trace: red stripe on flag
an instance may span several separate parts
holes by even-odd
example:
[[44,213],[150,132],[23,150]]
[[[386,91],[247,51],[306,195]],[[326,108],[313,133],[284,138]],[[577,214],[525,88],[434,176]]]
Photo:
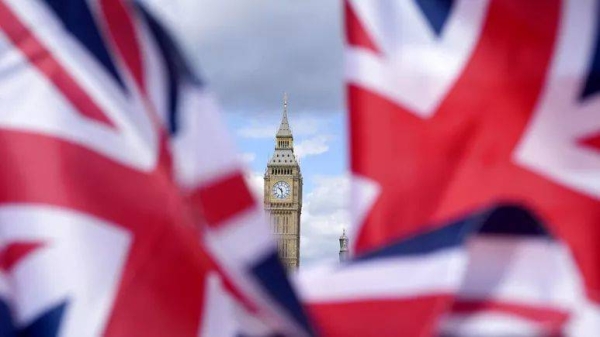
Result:
[[210,252],[202,246],[201,252],[208,262],[211,268],[219,274],[223,282],[224,287],[229,291],[231,296],[232,296],[242,304],[251,313],[258,313],[259,309],[255,303],[240,290],[236,284],[237,284],[228,272],[226,268],[224,268]]
[[32,66],[33,66],[51,82],[60,92],[82,115],[111,127],[116,127],[113,123],[97,105],[84,89],[80,87],[67,71],[44,45],[20,20],[5,3],[0,2],[0,28],[15,47],[19,50]]
[[[428,224],[443,223],[460,215],[499,201],[521,202],[534,199],[533,195],[543,190],[532,186],[533,176],[515,184],[517,177],[512,169],[515,147],[521,138],[544,85],[545,78],[555,45],[560,9],[560,1],[546,1],[543,6],[527,1],[508,0],[490,2],[485,23],[476,46],[461,75],[441,103],[433,117],[423,120],[405,106],[401,106],[367,89],[352,84],[348,85],[352,169],[355,174],[371,179],[383,188],[361,227],[360,233],[354,241],[357,252],[364,252],[391,241],[423,230]],[[533,203],[538,205],[547,198],[555,209],[557,199],[551,200],[552,193],[547,193]],[[571,222],[552,221],[557,224]]]
[[345,14],[346,34],[347,43],[351,46],[364,48],[378,54],[380,53],[378,49],[375,44],[367,33],[362,23],[356,15],[356,14],[352,7],[347,0],[344,5]]
[[140,171],[118,163],[86,147],[45,135],[0,129],[0,155],[6,165],[0,165],[0,204],[26,204],[49,205],[91,215],[105,220],[130,232],[132,239],[106,330],[101,336],[143,336],[147,337],[178,336],[190,337],[197,336],[204,294],[203,279],[212,262],[202,256],[198,230],[185,214],[186,209],[179,190],[160,162],[156,170],[149,172]]
[[9,130],[0,130],[0,156],[5,164],[0,166],[0,204],[19,203],[28,203],[43,204],[67,208],[102,218],[131,230],[147,233],[152,231],[153,224],[167,221],[183,211],[174,207],[180,198],[178,190],[173,186],[169,176],[163,171],[144,172],[122,165],[99,153],[77,144],[46,135]]
[[459,314],[479,314],[483,312],[495,312],[507,314],[520,317],[534,322],[542,324],[550,328],[560,329],[567,321],[570,315],[564,311],[549,307],[542,307],[530,305],[511,303],[492,301],[456,301],[452,307],[452,312]]
[[346,302],[321,302],[306,303],[310,315],[317,328],[317,332],[321,336],[335,337],[356,336],[371,336],[386,337],[409,336],[434,336],[441,316],[445,311],[452,297],[445,294],[422,296],[409,298],[389,299],[354,300],[350,299]]
[[14,266],[18,263],[24,258],[35,251],[44,245],[40,242],[14,242],[16,243],[11,243],[4,247],[4,248],[0,253],[0,269],[6,272],[10,272]]
[[596,134],[596,135],[582,139],[578,142],[582,145],[593,149],[597,151],[600,151],[600,133]]
[[192,203],[200,210],[209,226],[213,227],[217,227],[225,222],[232,217],[242,212],[251,208],[255,205],[255,201],[249,190],[241,173],[237,172],[232,175],[224,177],[199,188],[192,194],[191,199]]
[[101,0],[101,10],[109,32],[116,48],[126,66],[143,93],[145,90],[144,73],[142,63],[142,55],[140,49],[141,41],[137,35],[133,20],[128,9],[122,0]]

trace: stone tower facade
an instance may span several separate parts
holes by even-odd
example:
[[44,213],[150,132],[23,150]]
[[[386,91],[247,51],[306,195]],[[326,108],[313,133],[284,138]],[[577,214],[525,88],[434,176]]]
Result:
[[278,245],[278,252],[281,260],[289,272],[295,270],[299,267],[300,249],[300,223],[302,203],[302,177],[299,165],[294,153],[293,136],[288,122],[287,113],[288,103],[285,95],[282,120],[275,138],[275,151],[267,166],[264,177],[264,207],[270,222],[272,232],[276,237]]
[[342,236],[340,236],[339,241],[340,245],[339,258],[340,262],[344,262],[344,261],[348,260],[349,255],[348,246],[348,238],[346,235],[345,230],[344,228]]

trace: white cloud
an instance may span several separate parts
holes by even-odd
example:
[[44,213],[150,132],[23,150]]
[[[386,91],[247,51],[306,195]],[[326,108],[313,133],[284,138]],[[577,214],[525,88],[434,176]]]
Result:
[[184,44],[188,54],[219,96],[226,110],[262,108],[279,108],[283,91],[291,94],[291,101],[300,109],[341,109],[343,100],[342,68],[342,1],[306,0],[299,1],[285,0],[268,0],[250,1],[226,0],[143,0],[152,4],[154,9],[166,18]]
[[[267,116],[261,115],[253,118],[251,122],[237,130],[237,135],[244,138],[257,139],[270,139],[274,138],[276,134],[281,121],[281,116],[274,113]],[[288,116],[290,127],[295,137],[302,136],[310,136],[318,133],[325,122],[324,120],[311,116],[307,117],[301,116]],[[273,117],[277,115],[277,119]]]
[[329,150],[329,141],[333,138],[328,135],[319,135],[302,141],[294,145],[294,150],[298,160],[300,160],[308,156],[318,155],[325,153]]
[[339,176],[320,176],[315,178],[315,187],[313,191],[306,195],[304,199],[301,223],[301,266],[308,266],[320,262],[337,261],[339,257],[339,238],[344,228],[348,228],[350,223],[349,210],[349,194],[350,187],[348,175]]
[[238,129],[237,134],[242,137],[245,138],[263,139],[266,138],[274,138],[277,130],[275,126],[271,125],[259,124],[253,121],[251,124]]
[[290,127],[295,137],[296,136],[308,136],[313,135],[319,132],[319,130],[323,124],[323,120],[312,117],[294,117],[290,116],[289,119]]
[[250,152],[245,152],[247,153],[243,153],[239,154],[241,160],[244,164],[248,166],[253,162],[255,161],[256,157],[256,153]]

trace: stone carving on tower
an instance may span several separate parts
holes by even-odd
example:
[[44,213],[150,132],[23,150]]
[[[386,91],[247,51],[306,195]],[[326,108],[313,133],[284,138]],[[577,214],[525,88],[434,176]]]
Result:
[[295,270],[299,267],[300,249],[300,223],[302,203],[302,177],[299,165],[294,153],[293,136],[288,122],[287,111],[288,106],[287,95],[284,95],[284,103],[282,120],[275,138],[275,151],[267,166],[264,177],[264,206],[267,217],[270,222],[271,230],[277,240],[279,257],[289,272]]

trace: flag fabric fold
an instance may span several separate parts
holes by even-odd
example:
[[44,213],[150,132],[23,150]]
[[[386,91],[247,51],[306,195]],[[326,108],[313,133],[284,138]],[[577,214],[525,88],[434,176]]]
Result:
[[[350,232],[353,253],[361,256],[426,230],[442,230],[455,219],[463,218],[499,203],[516,205],[535,214],[560,246],[529,243],[514,239],[524,233],[511,233],[507,239],[482,239],[467,249],[476,251],[466,264],[450,268],[448,272],[461,280],[461,286],[451,291],[444,317],[435,326],[448,335],[478,336],[506,330],[509,335],[529,335],[561,333],[572,336],[593,336],[599,332],[600,253],[597,243],[600,238],[600,153],[593,145],[600,128],[599,81],[600,3],[594,0],[518,1],[509,0],[397,1],[372,1],[346,0],[344,4],[346,36],[346,79],[349,111],[351,168],[353,176],[353,227]],[[435,300],[424,308],[433,312],[442,301]],[[555,276],[562,280],[554,286],[548,279]],[[514,224],[505,222],[501,225],[515,232]],[[446,279],[422,280],[424,285]],[[434,287],[431,294],[434,298],[440,291]],[[542,308],[549,302],[552,310]],[[401,308],[409,311],[412,304]]]
[[258,203],[253,199],[243,178],[243,172],[209,90],[191,70],[169,33],[153,15],[140,4],[124,0],[1,0],[0,5],[0,96],[3,102],[0,114],[0,152],[3,162],[0,175],[0,336],[164,336],[311,335],[309,324],[278,260]]
[[507,205],[494,207],[456,220],[439,228],[422,233],[359,256],[342,265],[317,268],[300,273],[297,282],[301,294],[314,318],[318,331],[324,336],[396,336],[400,333],[412,336],[554,336],[569,332],[574,336],[591,336],[595,334],[583,321],[588,313],[583,312],[586,302],[584,286],[571,253],[563,242],[554,238],[532,214],[518,206]]

